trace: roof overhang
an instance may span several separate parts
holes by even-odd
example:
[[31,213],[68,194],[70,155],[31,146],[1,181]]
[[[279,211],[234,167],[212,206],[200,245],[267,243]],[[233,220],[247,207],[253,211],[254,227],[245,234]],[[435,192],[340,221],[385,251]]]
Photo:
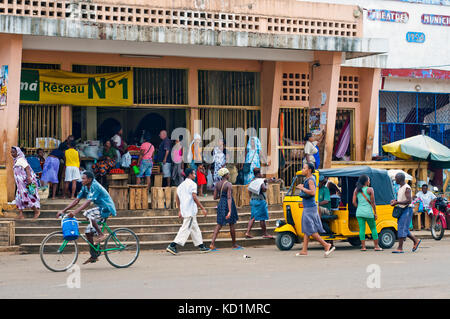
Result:
[[[326,51],[345,52],[345,59],[353,59],[381,54],[388,52],[388,43],[387,39],[369,38],[334,37],[278,34],[207,30],[192,30],[181,28],[175,28],[140,26],[125,24],[105,24],[81,21],[74,19],[54,19],[4,15],[0,15],[0,33],[8,33],[42,37],[110,41],[126,41],[130,43],[147,43],[163,45],[179,46],[182,48],[187,46],[212,47],[223,49],[241,48],[259,50],[270,50],[274,52],[279,50],[291,52],[286,60],[295,61],[295,54],[301,51]],[[252,59],[258,59],[254,55]]]

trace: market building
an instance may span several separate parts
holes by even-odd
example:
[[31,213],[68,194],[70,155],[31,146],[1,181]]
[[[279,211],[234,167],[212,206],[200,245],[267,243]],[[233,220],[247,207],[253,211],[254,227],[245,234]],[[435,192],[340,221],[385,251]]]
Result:
[[[286,0],[271,0],[252,2],[237,0],[224,3],[215,1],[170,1],[170,8],[165,1],[123,1],[14,0],[0,2],[0,67],[7,66],[6,98],[0,107],[0,178],[8,193],[0,195],[0,202],[14,199],[14,181],[11,173],[12,161],[9,151],[14,144],[32,150],[36,148],[36,138],[53,138],[63,141],[70,133],[83,140],[96,140],[111,134],[111,128],[120,124],[129,143],[138,142],[143,130],[149,131],[158,143],[157,133],[163,128],[170,132],[179,127],[186,127],[192,133],[200,133],[207,142],[204,132],[214,126],[225,132],[226,128],[264,128],[271,132],[280,128],[280,137],[275,143],[269,139],[264,141],[270,155],[281,163],[275,174],[289,181],[301,164],[302,137],[308,132],[319,127],[327,132],[321,150],[323,167],[331,167],[344,129],[350,130],[350,137],[341,159],[367,161],[372,160],[382,68],[386,68],[386,54],[389,50],[388,35],[374,36],[365,30],[365,12],[356,5],[335,4]],[[115,73],[119,78],[96,78],[86,90],[91,94],[91,101],[76,102],[77,87],[70,84],[56,86],[56,77],[67,79],[74,75],[95,79],[96,74]],[[73,97],[54,101],[50,98],[58,93]],[[38,75],[40,87],[38,98],[33,91]]]

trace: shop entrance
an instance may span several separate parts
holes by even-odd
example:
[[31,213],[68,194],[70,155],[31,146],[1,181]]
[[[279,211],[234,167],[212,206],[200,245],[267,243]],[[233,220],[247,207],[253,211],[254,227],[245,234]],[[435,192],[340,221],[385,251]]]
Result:
[[156,147],[160,144],[159,133],[162,130],[166,130],[170,136],[171,132],[178,127],[186,127],[186,109],[148,108],[130,108],[108,107],[74,107],[73,114],[73,134],[80,137],[83,140],[99,140],[103,142],[116,134],[119,129],[123,130],[122,136],[128,145],[134,145],[141,144],[144,133],[149,133],[151,137],[151,143]]

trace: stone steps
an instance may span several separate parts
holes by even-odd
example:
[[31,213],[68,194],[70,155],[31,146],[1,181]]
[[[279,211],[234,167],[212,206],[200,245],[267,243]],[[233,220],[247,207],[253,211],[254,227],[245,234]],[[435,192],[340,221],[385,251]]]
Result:
[[[112,230],[121,227],[129,228],[135,232],[141,241],[141,249],[165,249],[170,242],[174,239],[183,221],[178,218],[178,209],[161,209],[149,210],[127,211],[129,210],[118,211],[118,216],[108,218],[108,224]],[[57,211],[65,207],[67,203],[62,204],[42,205],[41,216],[36,220],[32,220],[33,213],[25,211],[25,220],[16,220],[15,235],[15,240],[22,253],[38,253],[41,241],[50,233],[61,230],[61,220],[56,218]],[[263,239],[259,222],[255,223],[251,233],[255,238],[245,240],[245,234],[250,216],[250,207],[242,207],[238,209],[239,219],[235,226],[236,232],[236,238],[239,245],[259,245],[274,244],[274,239]],[[198,214],[198,222],[205,242],[208,246],[216,226],[216,209],[217,201],[203,201],[204,206],[208,205],[207,210],[208,214],[205,218],[202,214]],[[277,219],[283,219],[283,213],[281,205],[274,205],[269,207],[269,219],[267,223],[268,233],[274,235],[275,224]],[[231,238],[228,225],[220,230],[217,240],[217,247],[231,247]],[[86,250],[89,246],[80,238],[77,242],[81,250]],[[184,249],[194,249],[190,239]],[[83,233],[86,225],[81,224],[79,232]],[[80,221],[84,220],[83,215],[77,215]],[[10,211],[10,217],[16,213]]]

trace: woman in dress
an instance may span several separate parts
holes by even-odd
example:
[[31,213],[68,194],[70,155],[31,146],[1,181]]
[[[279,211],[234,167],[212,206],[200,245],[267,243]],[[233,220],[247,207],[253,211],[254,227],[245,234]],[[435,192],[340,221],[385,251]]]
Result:
[[60,165],[60,158],[58,152],[62,152],[54,149],[46,159],[44,164],[42,176],[41,181],[49,184],[49,191],[52,187],[52,200],[56,199],[56,194],[59,181],[58,176]]
[[92,166],[95,176],[103,185],[104,183],[104,177],[108,174],[110,170],[116,166],[117,151],[112,145],[111,140],[106,140],[104,146],[102,153],[102,157],[98,159],[97,163]]
[[213,181],[214,185],[219,182],[220,182],[221,178],[218,173],[220,169],[225,167],[226,163],[226,151],[225,146],[226,144],[224,139],[219,139],[218,145],[214,148],[213,158],[214,164],[214,168]]
[[331,244],[327,243],[320,237],[319,232],[325,232],[322,225],[315,199],[316,191],[316,181],[313,175],[314,171],[315,171],[314,164],[310,163],[303,164],[302,172],[305,177],[305,180],[303,184],[299,184],[296,188],[308,195],[312,197],[308,198],[303,198],[302,201],[303,206],[302,221],[301,225],[303,234],[303,241],[302,252],[295,254],[298,256],[306,256],[310,235],[323,246],[325,250],[325,258],[334,251],[335,247]]
[[215,241],[220,230],[224,225],[229,224],[230,226],[230,232],[232,240],[232,249],[242,249],[243,248],[236,244],[235,226],[234,226],[238,219],[238,215],[234,200],[232,196],[232,184],[228,181],[229,175],[229,171],[225,168],[220,169],[218,174],[222,179],[220,182],[216,184],[214,191],[214,198],[215,200],[220,198],[217,208],[217,225],[214,231],[210,248],[213,252],[217,250],[215,246]]
[[11,154],[14,160],[14,164],[13,168],[14,172],[14,176],[17,188],[16,197],[15,199],[16,205],[19,211],[18,219],[24,219],[23,210],[26,208],[31,208],[34,212],[34,219],[38,218],[40,214],[40,199],[38,193],[37,179],[35,174],[26,160],[25,156],[19,147],[12,147]]
[[246,164],[250,164],[250,168],[249,172],[245,173],[244,176],[244,185],[248,185],[254,178],[254,169],[257,168],[261,168],[261,161],[260,157],[261,149],[261,144],[260,140],[256,137],[251,137],[248,142],[245,162]]

